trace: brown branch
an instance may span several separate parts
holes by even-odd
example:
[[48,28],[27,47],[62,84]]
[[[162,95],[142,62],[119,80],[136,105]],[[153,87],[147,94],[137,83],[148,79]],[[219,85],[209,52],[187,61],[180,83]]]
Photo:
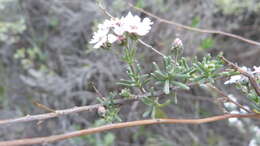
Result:
[[[10,119],[0,120],[0,125],[17,123],[26,122],[37,121],[41,121],[47,119],[54,118],[60,116],[62,116],[75,113],[86,111],[95,111],[101,106],[106,106],[102,104],[95,104],[93,105],[83,106],[77,107],[61,110],[51,111],[53,112],[43,114],[33,115],[28,115],[23,117]],[[119,105],[131,102],[138,100],[140,100],[145,97],[151,96],[151,93],[147,93],[145,94],[137,95],[133,95],[128,99],[118,99],[114,101],[115,106],[116,105]],[[159,91],[152,94],[152,96],[164,97],[162,96],[165,95],[165,93],[161,91]],[[172,91],[183,90],[182,88],[178,87],[172,87],[171,89]],[[188,83],[190,84],[186,84],[191,87],[197,85],[197,83]]]
[[142,120],[127,122],[118,123],[110,124],[94,128],[91,128],[77,131],[63,134],[44,137],[33,138],[29,138],[16,140],[6,141],[0,142],[0,145],[7,146],[29,145],[36,144],[45,144],[63,140],[75,137],[86,135],[103,132],[108,130],[124,128],[130,127],[147,125],[158,124],[200,124],[218,121],[227,119],[232,118],[260,118],[260,114],[252,113],[250,114],[227,114],[216,116],[206,118],[198,119],[154,119]]
[[42,109],[49,112],[55,112],[55,110],[48,107],[47,106],[40,103],[36,101],[32,101],[33,104],[41,109]]
[[227,59],[225,57],[221,56],[221,59],[228,65],[233,69],[237,71],[248,78],[251,84],[258,96],[260,96],[260,88],[254,76],[246,71],[242,69],[238,66],[233,63]]
[[[92,105],[77,107],[61,110],[57,110],[53,112],[43,114],[33,115],[28,115],[23,117],[10,119],[2,120],[0,120],[0,125],[7,124],[19,123],[23,122],[38,121],[44,120],[47,119],[54,118],[60,116],[76,113],[86,111],[93,111],[99,109],[97,108],[104,105],[101,104],[94,104],[96,105]],[[126,99],[118,100],[114,103],[117,104],[121,104],[126,102],[130,102],[136,100],[135,98],[131,99]]]
[[165,55],[159,51],[154,48],[150,45],[146,43],[140,39],[138,39],[138,42],[145,46],[149,48],[158,54],[163,57],[166,57],[166,55]]
[[225,101],[230,102],[234,104],[240,108],[244,110],[249,113],[251,113],[251,111],[250,111],[243,106],[237,102],[233,100],[229,97],[227,96],[229,95],[227,95],[223,92],[214,86],[210,84],[205,84],[211,89],[212,89],[220,95],[224,97],[225,99]]
[[165,19],[164,19],[149,12],[144,10],[144,9],[133,6],[133,4],[129,3],[128,3],[130,7],[131,7],[136,10],[145,13],[147,15],[156,19],[160,22],[173,25],[179,28],[188,30],[203,33],[216,34],[226,36],[237,39],[252,45],[260,46],[260,42],[255,41],[253,40],[247,39],[238,35],[237,35],[230,33],[225,32],[216,30],[212,30],[197,28],[191,27],[172,21]]

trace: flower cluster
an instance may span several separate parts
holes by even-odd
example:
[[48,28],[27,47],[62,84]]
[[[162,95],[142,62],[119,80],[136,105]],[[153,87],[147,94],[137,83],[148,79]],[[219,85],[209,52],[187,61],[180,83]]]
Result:
[[183,44],[181,40],[182,39],[177,38],[173,41],[172,46],[174,48],[183,48]]
[[95,48],[105,47],[117,41],[121,42],[122,41],[126,39],[126,34],[132,34],[136,36],[143,36],[147,34],[150,30],[153,23],[149,18],[144,18],[142,21],[140,17],[136,15],[132,15],[131,11],[125,17],[117,18],[111,18],[110,20],[106,20],[101,24],[98,25],[98,29],[94,34],[92,39],[90,42],[91,44],[95,44],[94,47]]
[[[235,76],[231,76],[229,80],[223,83],[226,84],[231,84],[244,82],[248,82],[248,78],[243,75],[233,75]],[[253,75],[257,78],[259,78],[260,76],[260,66],[258,67],[254,66],[254,71],[251,70],[251,69],[244,66],[240,68],[242,68],[242,69],[249,73]]]

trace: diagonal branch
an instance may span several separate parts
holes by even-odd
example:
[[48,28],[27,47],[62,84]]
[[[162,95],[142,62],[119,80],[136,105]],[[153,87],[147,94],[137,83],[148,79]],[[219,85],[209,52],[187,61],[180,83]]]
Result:
[[237,39],[252,45],[260,46],[260,42],[259,42],[242,37],[241,36],[230,33],[225,32],[216,30],[212,30],[197,28],[187,26],[176,22],[164,19],[149,12],[144,10],[144,9],[133,6],[133,4],[129,3],[128,4],[129,6],[138,11],[145,13],[145,14],[158,20],[160,21],[158,22],[162,22],[164,23],[173,25],[179,28],[188,30],[202,33],[217,34],[233,38]]
[[138,126],[150,125],[157,124],[193,124],[193,125],[206,123],[218,121],[227,119],[232,118],[260,118],[260,114],[250,113],[252,114],[227,114],[216,116],[206,118],[198,119],[154,119],[142,120],[127,122],[118,123],[110,124],[98,127],[86,129],[68,133],[63,134],[44,137],[32,138],[21,139],[17,140],[7,141],[0,142],[0,145],[7,146],[29,145],[36,144],[45,144],[63,140],[75,137],[86,135],[103,132],[110,130],[124,128]]
[[166,57],[166,55],[165,55],[159,51],[154,48],[150,45],[146,43],[140,39],[138,39],[138,42],[145,46],[149,48],[158,54],[163,57]]
[[252,112],[237,102],[233,100],[229,97],[227,96],[229,95],[227,95],[223,92],[211,84],[206,84],[208,87],[216,92],[220,95],[224,97],[227,102],[230,102],[234,104],[238,107],[249,113],[250,113]]

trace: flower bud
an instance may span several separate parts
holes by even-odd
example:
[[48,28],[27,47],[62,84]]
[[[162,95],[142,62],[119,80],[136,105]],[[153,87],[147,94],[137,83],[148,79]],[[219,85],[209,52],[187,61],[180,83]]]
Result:
[[183,48],[183,44],[181,40],[178,38],[177,38],[173,41],[172,46],[174,48]]
[[178,38],[177,38],[173,41],[172,46],[172,47],[170,51],[171,55],[175,57],[176,60],[179,59],[180,55],[181,56],[183,52],[183,45],[182,41]]
[[99,106],[97,110],[98,114],[99,115],[103,117],[105,116],[106,112],[106,110],[104,106]]

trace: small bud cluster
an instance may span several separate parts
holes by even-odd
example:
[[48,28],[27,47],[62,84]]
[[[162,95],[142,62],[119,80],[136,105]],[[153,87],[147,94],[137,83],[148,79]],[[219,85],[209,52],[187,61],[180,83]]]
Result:
[[183,44],[181,40],[182,39],[177,38],[173,41],[172,46],[174,48],[183,48]]

